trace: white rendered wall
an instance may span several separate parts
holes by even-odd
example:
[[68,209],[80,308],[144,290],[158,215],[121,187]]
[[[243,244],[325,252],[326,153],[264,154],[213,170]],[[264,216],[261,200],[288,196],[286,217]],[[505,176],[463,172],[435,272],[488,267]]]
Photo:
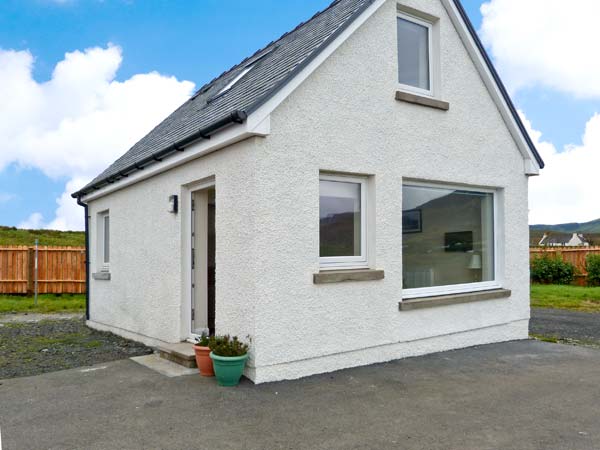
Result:
[[[255,234],[253,221],[256,204],[254,167],[258,156],[252,138],[90,202],[89,207],[91,240],[91,272],[97,272],[96,238],[97,212],[110,209],[110,265],[111,281],[90,280],[90,324],[153,345],[159,342],[178,342],[189,337],[189,285],[186,276],[189,253],[182,233],[188,231],[183,222],[189,221],[189,204],[185,201],[187,184],[215,176],[217,206],[216,221],[218,250],[216,257],[216,329],[243,336],[253,335],[253,315],[252,300],[257,267],[253,262],[252,238]],[[168,196],[177,193],[180,199],[179,214],[168,213]]]
[[[272,135],[257,143],[261,157],[257,173],[261,212],[257,212],[258,245],[257,264],[267,269],[261,273],[256,310],[255,367],[251,374],[257,382],[299,377],[309,374],[429,352],[496,341],[526,338],[529,313],[528,270],[527,182],[522,157],[439,0],[409,0],[402,3],[440,18],[441,52],[441,98],[451,104],[447,112],[394,100],[397,76],[396,35],[396,2],[389,0],[271,115]],[[500,239],[505,245],[500,265],[504,272],[503,287],[512,290],[511,298],[404,312],[398,311],[398,302],[402,300],[402,177],[501,188],[500,205],[505,212],[501,219]],[[385,270],[385,280],[314,285],[311,276],[319,270],[319,170],[326,170],[374,175],[376,188],[376,267]]]
[[[527,181],[521,156],[439,0],[410,0],[402,3],[441,18],[441,98],[451,104],[448,112],[396,101],[396,2],[389,0],[271,115],[271,135],[242,142],[91,202],[91,243],[96,241],[96,213],[111,209],[111,281],[90,280],[92,325],[148,342],[176,342],[188,337],[188,309],[184,223],[189,217],[188,205],[181,204],[178,216],[167,213],[167,196],[177,193],[183,200],[187,184],[215,175],[217,188],[216,331],[252,337],[252,354],[246,374],[257,382],[305,376],[314,373],[472,345],[527,337],[529,310],[528,273]],[[512,298],[411,311],[398,312],[398,302],[402,300],[402,177],[501,188],[500,203],[504,212],[499,239],[506,244],[500,264],[504,272],[502,287],[513,290]],[[319,270],[319,170],[327,170],[375,175],[376,221],[375,267],[385,269],[385,280],[314,285],[311,276]],[[91,269],[97,272],[95,248],[92,244]]]

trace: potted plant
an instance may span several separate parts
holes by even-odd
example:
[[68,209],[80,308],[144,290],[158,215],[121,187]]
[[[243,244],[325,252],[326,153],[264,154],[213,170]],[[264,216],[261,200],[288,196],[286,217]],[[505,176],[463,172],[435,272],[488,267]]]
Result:
[[229,335],[213,337],[209,344],[211,350],[210,357],[213,361],[214,369],[218,384],[221,386],[234,386],[238,384],[243,372],[248,355],[248,344],[241,341],[236,336],[230,337]]
[[200,375],[205,376],[214,376],[213,362],[209,355],[211,350],[210,349],[209,344],[212,338],[209,337],[206,333],[202,333],[200,337],[196,338],[196,342],[194,346],[195,356]]

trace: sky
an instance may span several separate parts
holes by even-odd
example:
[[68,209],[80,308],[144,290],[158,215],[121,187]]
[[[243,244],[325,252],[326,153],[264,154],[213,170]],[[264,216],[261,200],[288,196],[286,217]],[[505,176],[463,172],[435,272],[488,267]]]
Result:
[[[1,0],[0,5],[0,224],[28,228],[83,229],[83,212],[69,196],[116,159],[202,85],[327,6],[331,0],[205,0],[201,1],[133,0]],[[589,57],[597,53],[597,22],[600,17],[599,0],[570,0],[578,7],[566,8],[561,0],[462,0],[548,168],[530,182],[530,223],[582,222],[600,218],[600,178],[596,173],[600,159],[600,58]]]

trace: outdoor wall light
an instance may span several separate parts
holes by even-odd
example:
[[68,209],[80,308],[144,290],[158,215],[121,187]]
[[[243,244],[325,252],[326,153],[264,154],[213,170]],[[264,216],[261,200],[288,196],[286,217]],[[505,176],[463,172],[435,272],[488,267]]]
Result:
[[168,212],[175,214],[177,214],[178,210],[178,196],[176,195],[170,195],[169,198],[169,207]]

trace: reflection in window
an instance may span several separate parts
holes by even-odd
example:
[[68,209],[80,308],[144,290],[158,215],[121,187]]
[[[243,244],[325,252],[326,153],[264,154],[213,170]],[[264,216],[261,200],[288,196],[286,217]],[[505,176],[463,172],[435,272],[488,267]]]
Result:
[[336,257],[361,256],[361,183],[320,180],[320,257]]
[[429,50],[430,28],[421,24],[398,17],[397,22],[398,55],[399,83],[418,88],[426,91],[430,91],[430,59]]
[[403,185],[403,285],[405,289],[494,281],[494,222],[493,193],[437,187]]

